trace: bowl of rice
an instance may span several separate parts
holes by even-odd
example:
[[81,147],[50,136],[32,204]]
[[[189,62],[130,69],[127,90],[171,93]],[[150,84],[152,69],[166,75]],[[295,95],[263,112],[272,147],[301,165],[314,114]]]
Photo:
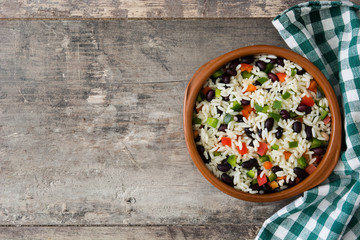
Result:
[[238,49],[211,60],[198,69],[190,81],[185,92],[183,115],[185,139],[191,158],[198,169],[209,182],[222,191],[231,196],[244,200],[256,202],[267,202],[281,200],[295,196],[322,183],[333,171],[340,155],[341,143],[341,116],[336,96],[330,84],[321,71],[305,58],[289,50],[273,46],[263,45],[256,45]]

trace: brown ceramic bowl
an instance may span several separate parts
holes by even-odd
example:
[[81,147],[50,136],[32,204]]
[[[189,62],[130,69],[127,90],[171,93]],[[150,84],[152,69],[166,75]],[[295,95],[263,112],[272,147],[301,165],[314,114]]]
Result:
[[[210,61],[198,69],[190,81],[185,92],[183,115],[184,131],[187,146],[192,159],[199,170],[206,179],[217,188],[229,195],[239,199],[256,202],[268,202],[281,200],[295,196],[322,183],[332,172],[340,156],[341,142],[341,117],[338,102],[331,86],[323,74],[309,61],[303,57],[289,50],[273,46],[261,45],[256,45],[238,49],[225,54]],[[296,185],[283,191],[274,193],[264,194],[252,194],[240,191],[226,184],[219,179],[206,167],[197,151],[193,135],[192,126],[192,114],[196,98],[203,85],[213,73],[221,67],[234,59],[249,55],[260,54],[272,54],[292,61],[303,67],[309,74],[311,74],[323,90],[328,101],[331,114],[331,133],[328,148],[322,160],[315,171],[302,181]]]

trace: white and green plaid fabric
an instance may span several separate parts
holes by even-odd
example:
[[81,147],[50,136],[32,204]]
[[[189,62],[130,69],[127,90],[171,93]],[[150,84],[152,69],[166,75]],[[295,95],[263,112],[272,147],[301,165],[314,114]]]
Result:
[[340,107],[344,118],[343,125],[344,133],[342,137],[343,150],[339,161],[334,171],[326,181],[319,186],[305,192],[303,196],[280,210],[264,222],[263,226],[256,239],[360,239],[360,134],[360,51],[360,7],[348,1],[340,2],[322,2],[311,2],[300,4],[289,9],[273,20],[273,24],[287,44],[292,50],[306,57],[318,67],[328,79],[333,87],[338,97]]

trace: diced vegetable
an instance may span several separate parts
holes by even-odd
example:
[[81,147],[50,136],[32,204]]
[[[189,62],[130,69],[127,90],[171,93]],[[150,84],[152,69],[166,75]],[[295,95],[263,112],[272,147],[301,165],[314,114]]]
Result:
[[234,116],[230,114],[226,114],[224,118],[224,123],[227,124],[233,120],[234,118]]
[[281,180],[285,180],[286,178],[286,176],[280,176],[282,177],[277,177],[276,179],[277,181]]
[[233,110],[237,112],[241,111],[243,108],[241,104],[237,101],[235,100],[233,103],[232,107],[230,108]]
[[324,120],[328,114],[329,112],[325,110],[322,110],[320,117],[321,120]]
[[264,156],[260,156],[259,159],[261,163],[264,163],[268,161],[269,161],[270,163],[271,159],[269,155],[262,155]]
[[199,132],[196,130],[194,131],[193,132],[194,138],[197,138],[199,136]]
[[246,78],[250,78],[252,74],[249,72],[245,71],[241,73],[242,77],[246,79]]
[[272,69],[273,69],[274,65],[270,63],[267,63],[266,66],[265,70],[263,71],[268,74],[268,72],[269,74]]
[[267,181],[267,178],[265,174],[264,173],[262,177],[261,178],[259,174],[257,177],[258,185],[260,186],[264,185]]
[[298,141],[293,141],[295,142],[289,142],[289,148],[293,148],[298,147]]
[[277,177],[278,176],[274,173],[272,171],[269,177],[269,182],[270,182],[274,181]]
[[277,100],[275,101],[274,102],[273,107],[276,109],[281,109],[282,102]]
[[223,137],[221,138],[221,142],[224,146],[228,146],[231,147],[232,145],[231,138],[227,137]]
[[222,154],[219,152],[214,152],[214,154],[213,152],[214,156],[220,156]]
[[194,117],[193,120],[193,124],[201,124],[202,122],[200,118]]
[[247,172],[247,176],[251,177],[249,178],[254,178],[255,174],[256,173],[252,170],[250,170]]
[[288,92],[284,92],[286,93],[282,94],[282,98],[286,100],[287,99],[292,95]]
[[252,84],[249,84],[245,92],[252,92],[256,91],[256,86]]
[[311,144],[310,149],[317,148],[324,145],[325,142],[321,140],[319,140],[316,138],[312,138],[311,140]]
[[295,76],[297,72],[295,68],[292,68],[291,71],[291,76],[294,77]]
[[311,80],[310,83],[308,90],[312,91],[316,93],[317,91],[317,84],[315,80]]
[[284,156],[287,161],[290,157],[292,153],[288,151],[284,151]]
[[246,72],[245,71],[250,73],[253,67],[253,65],[242,63],[241,62],[241,67],[240,68],[242,72]]
[[270,112],[269,115],[271,117],[276,121],[278,122],[280,120],[281,116],[279,114],[272,112]]
[[207,124],[212,127],[215,128],[216,128],[218,123],[218,119],[214,118],[208,118],[207,120]]
[[329,123],[331,120],[331,119],[328,115],[323,121],[325,125]]
[[209,87],[205,87],[205,88],[201,90],[205,97],[207,94],[211,89],[210,87]]
[[262,142],[260,142],[259,145],[257,152],[260,156],[262,156],[266,154],[268,147],[268,145],[266,143]]
[[298,116],[295,112],[290,111],[290,118],[294,118]]
[[200,91],[197,97],[197,101],[200,102],[203,100],[204,100],[205,97],[203,93]]
[[257,179],[253,179],[251,183],[253,185],[257,184],[258,183]]
[[308,165],[305,170],[309,175],[315,171],[316,170],[316,166],[313,164],[309,165]]
[[273,189],[275,189],[279,187],[278,183],[275,181],[271,181],[273,182],[269,182],[268,185]]
[[267,105],[266,104],[263,108],[262,112],[265,113],[267,113],[270,107]]
[[224,72],[220,69],[216,71],[212,76],[213,78],[217,78],[222,76]]
[[236,167],[236,162],[237,158],[236,155],[231,155],[227,158],[227,162],[233,167]]
[[301,101],[301,105],[302,104],[312,107],[315,103],[315,101],[310,97],[304,96]]
[[285,74],[287,73],[283,73],[280,72],[276,73],[276,75],[278,78],[280,82],[284,82],[287,75]]
[[272,167],[272,163],[270,161],[266,161],[264,164],[264,168],[267,169],[271,169]]
[[255,108],[256,112],[262,112],[263,108],[263,106],[262,108],[259,104],[255,104]]
[[241,151],[240,149],[237,145],[236,148],[241,156],[242,155],[249,153],[248,152],[248,150],[245,142],[242,142],[242,147]]
[[241,111],[243,116],[244,116],[247,120],[250,114],[254,109],[253,108],[252,109],[250,105],[246,105],[246,107],[245,105],[242,111]]
[[260,78],[257,80],[261,85],[265,83],[268,79],[269,78],[263,77],[261,78]]
[[217,98],[221,97],[221,90],[219,89],[215,89],[215,97]]
[[278,150],[279,148],[280,147],[276,144],[274,144],[270,147],[274,150]]
[[307,162],[306,158],[302,156],[303,157],[300,157],[297,161],[300,167],[304,169],[308,165]]

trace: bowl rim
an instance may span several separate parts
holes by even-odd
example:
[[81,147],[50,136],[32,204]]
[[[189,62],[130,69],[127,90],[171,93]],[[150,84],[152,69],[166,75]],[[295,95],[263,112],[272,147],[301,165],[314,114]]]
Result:
[[[341,117],[339,105],[335,94],[329,82],[319,69],[308,60],[300,55],[290,50],[270,45],[254,45],[240,48],[239,48],[215,58],[206,63],[198,69],[190,80],[185,91],[183,111],[183,122],[185,139],[188,150],[194,163],[203,176],[213,185],[220,190],[229,195],[236,198],[248,201],[257,202],[269,202],[283,200],[297,195],[322,183],[331,173],[335,167],[340,156],[341,146]],[[211,75],[215,71],[229,62],[237,58],[244,56],[258,54],[264,54],[262,53],[275,55],[292,61],[299,65],[311,75],[321,87],[328,101],[331,114],[331,132],[327,150],[322,160],[315,171],[304,180],[292,187],[280,192],[265,194],[250,194],[234,188],[226,184],[219,179],[206,167],[197,151],[192,129],[192,113],[196,97],[202,86]]]

